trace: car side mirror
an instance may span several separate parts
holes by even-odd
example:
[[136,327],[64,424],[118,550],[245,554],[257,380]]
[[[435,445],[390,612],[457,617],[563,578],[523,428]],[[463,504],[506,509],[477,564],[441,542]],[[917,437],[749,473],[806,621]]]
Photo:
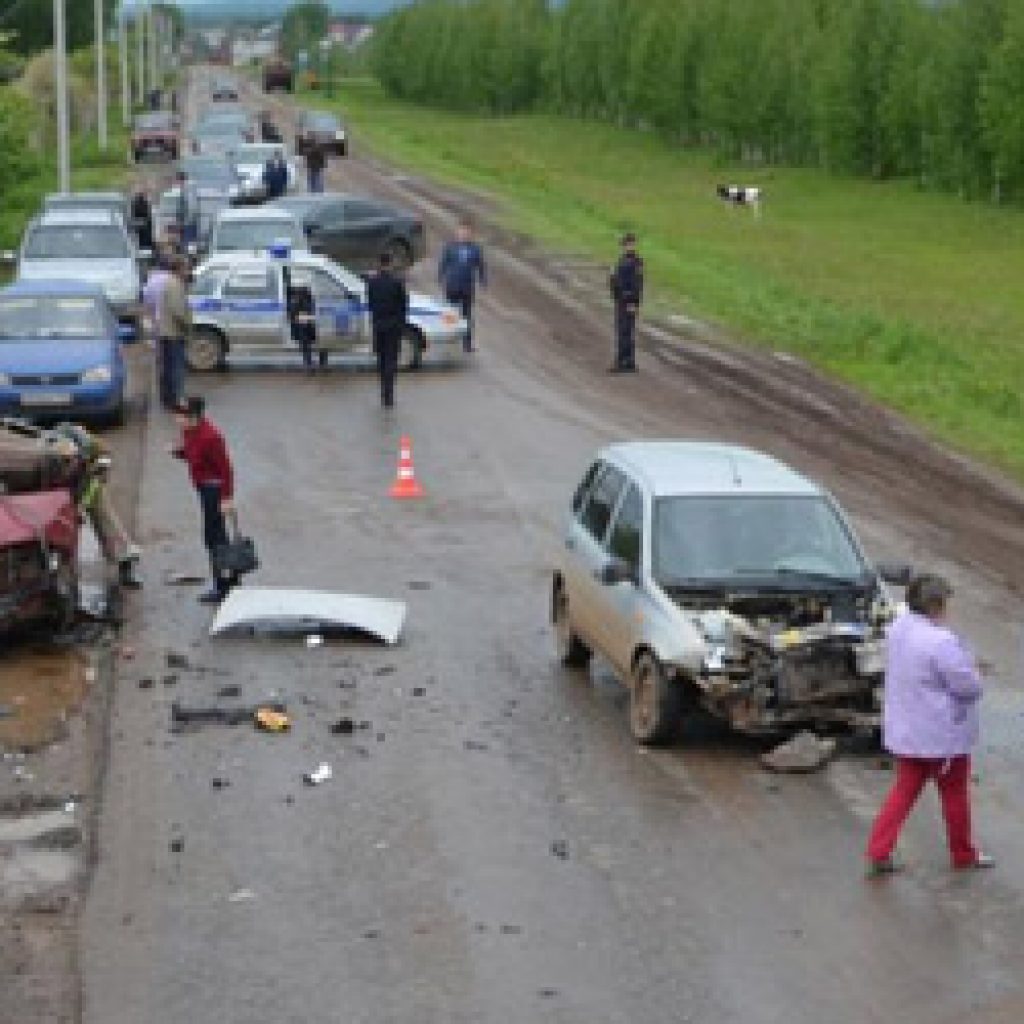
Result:
[[913,577],[913,568],[907,563],[882,563],[877,566],[877,573],[885,583],[896,586],[908,587]]
[[622,558],[612,557],[604,564],[599,573],[600,582],[606,586],[613,586],[623,583],[637,584],[637,573],[633,566]]

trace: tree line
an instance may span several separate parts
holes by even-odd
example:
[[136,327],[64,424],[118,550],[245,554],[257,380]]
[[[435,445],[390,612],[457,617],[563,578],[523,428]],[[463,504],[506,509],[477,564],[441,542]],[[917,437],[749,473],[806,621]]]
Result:
[[998,199],[1024,197],[1024,0],[569,0],[554,6],[543,0],[421,0],[384,18],[374,39],[373,68],[390,95],[411,101],[499,115],[539,109],[658,132],[683,145],[707,147],[729,160],[809,166],[876,178],[913,177],[925,186]]

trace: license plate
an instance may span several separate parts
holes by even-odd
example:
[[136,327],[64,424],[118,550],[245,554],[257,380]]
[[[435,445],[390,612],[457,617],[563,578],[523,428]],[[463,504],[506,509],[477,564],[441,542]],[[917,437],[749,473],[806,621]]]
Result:
[[46,392],[38,392],[40,393],[24,394],[20,395],[20,404],[23,406],[60,406],[69,405],[73,402],[70,395],[66,393]]

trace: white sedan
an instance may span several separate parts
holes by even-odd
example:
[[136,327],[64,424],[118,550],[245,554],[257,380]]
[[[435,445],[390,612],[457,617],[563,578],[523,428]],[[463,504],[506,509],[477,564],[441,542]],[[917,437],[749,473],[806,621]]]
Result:
[[[287,282],[310,287],[314,296],[319,360],[323,367],[332,353],[372,357],[372,328],[366,297],[366,281],[322,255],[276,247],[264,253],[217,253],[196,269],[190,296],[194,327],[186,352],[189,368],[201,372],[225,368],[231,354],[256,355],[300,354],[299,344],[292,340],[286,301]],[[426,357],[440,361],[461,358],[468,326],[460,312],[442,300],[411,292],[408,322],[402,341],[399,366],[415,370]]]
[[284,158],[288,173],[287,192],[295,190],[297,178],[295,163],[282,143],[252,142],[237,145],[231,152],[231,161],[240,180],[243,197],[250,198],[265,195],[264,172],[267,163],[275,156],[279,154]]

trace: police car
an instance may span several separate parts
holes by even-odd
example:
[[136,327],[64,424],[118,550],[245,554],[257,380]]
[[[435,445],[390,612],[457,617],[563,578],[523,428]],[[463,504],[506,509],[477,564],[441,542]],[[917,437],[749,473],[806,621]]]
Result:
[[[282,244],[262,253],[217,253],[197,268],[190,292],[194,328],[185,353],[190,370],[201,372],[225,369],[232,354],[251,356],[301,353],[298,344],[292,340],[286,305],[286,284],[309,286],[314,296],[317,326],[317,347],[321,366],[326,365],[331,353],[372,357],[372,327],[366,299],[366,281],[325,257],[304,251],[291,251]],[[410,292],[410,311],[400,353],[400,368],[417,369],[426,356],[436,361],[461,356],[468,325],[458,310],[440,300]]]

